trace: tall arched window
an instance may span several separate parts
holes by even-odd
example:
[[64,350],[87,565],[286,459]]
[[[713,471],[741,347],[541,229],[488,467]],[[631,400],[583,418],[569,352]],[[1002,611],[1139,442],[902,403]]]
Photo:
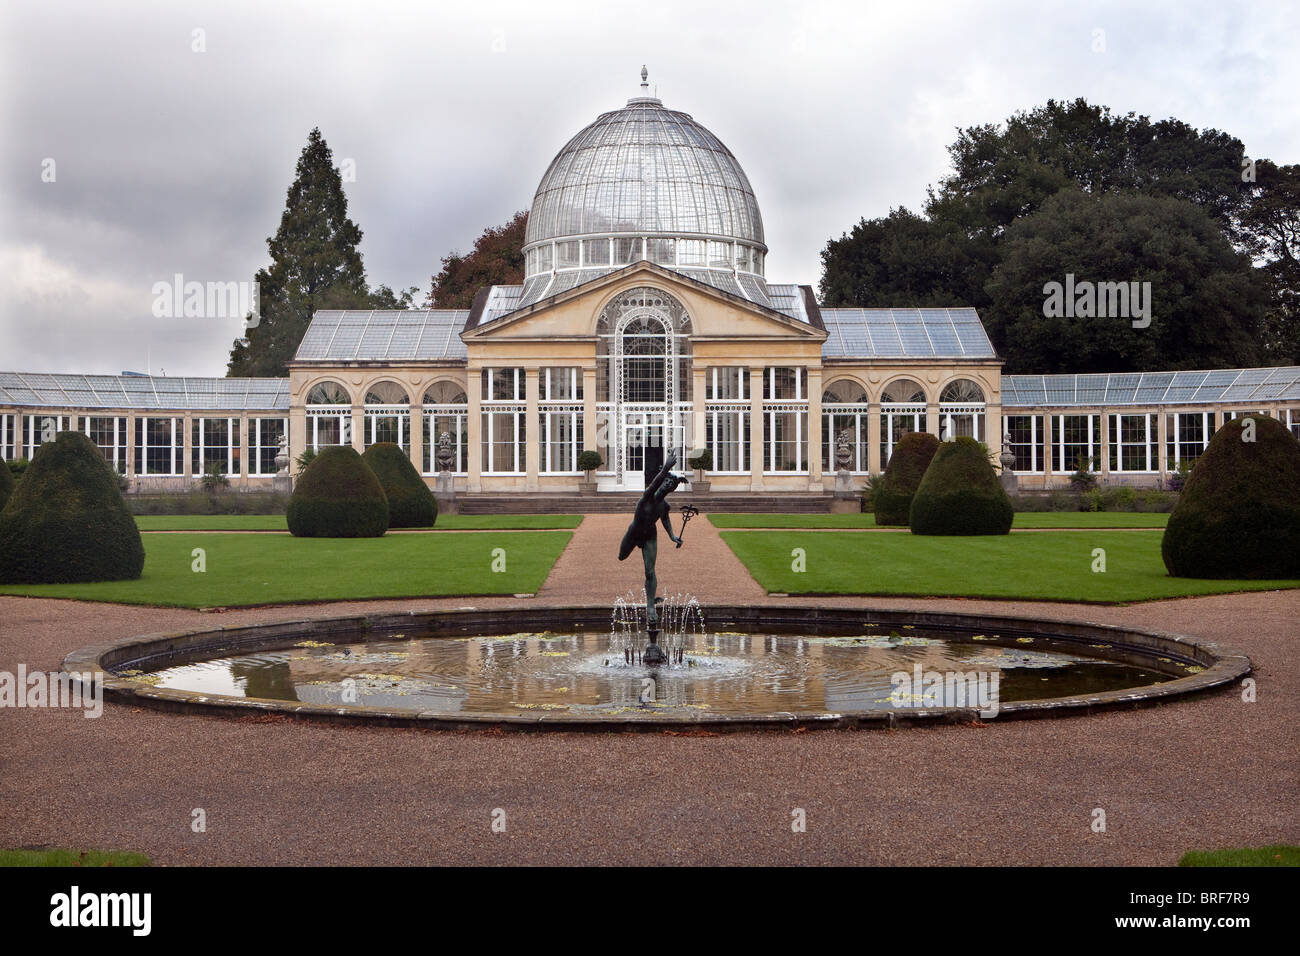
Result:
[[690,321],[681,303],[663,291],[651,288],[634,288],[615,297],[603,310],[597,322],[598,349],[596,446],[619,487],[640,487],[645,470],[675,451],[680,461],[685,459],[691,400]]
[[981,441],[985,440],[985,397],[982,388],[975,382],[969,379],[956,379],[945,386],[940,395],[940,439],[949,440],[958,437],[971,437]]
[[438,448],[443,434],[448,436],[455,455],[452,472],[458,474],[466,474],[468,455],[468,408],[466,390],[456,382],[437,381],[427,389],[423,397],[423,455],[422,472],[426,475],[436,474],[440,469],[437,459]]
[[410,434],[410,407],[408,394],[402,386],[393,381],[381,381],[370,386],[365,397],[365,429],[364,444],[367,448],[374,444],[385,442],[396,444],[409,454]]
[[825,386],[822,399],[822,468],[824,473],[830,474],[838,470],[836,459],[838,445],[841,437],[846,439],[852,452],[851,472],[868,472],[868,435],[869,409],[867,392],[859,383],[849,379],[842,379]]
[[911,379],[898,379],[888,384],[882,393],[881,408],[881,468],[886,468],[893,449],[902,435],[912,431],[924,431],[926,423],[926,396],[923,386]]
[[307,447],[313,451],[319,451],[324,447],[352,444],[352,399],[346,387],[335,381],[323,381],[312,387],[306,398]]

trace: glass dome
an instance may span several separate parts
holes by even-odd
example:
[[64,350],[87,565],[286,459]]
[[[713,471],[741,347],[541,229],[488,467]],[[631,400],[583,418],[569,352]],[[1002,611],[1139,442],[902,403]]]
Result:
[[568,270],[612,270],[644,258],[669,267],[763,276],[766,250],[761,216],[751,185],[736,158],[717,137],[686,114],[664,108],[660,99],[650,96],[643,67],[641,96],[630,99],[624,108],[605,113],[571,139],[550,164],[536,192],[525,234],[526,277]]

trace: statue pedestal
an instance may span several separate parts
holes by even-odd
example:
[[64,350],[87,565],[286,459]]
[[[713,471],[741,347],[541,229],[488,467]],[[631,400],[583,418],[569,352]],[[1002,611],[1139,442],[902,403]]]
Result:
[[293,477],[287,474],[283,475],[278,474],[273,477],[272,488],[274,493],[288,495],[292,493],[293,487]]
[[437,474],[435,489],[435,496],[440,514],[458,514],[458,505],[454,485],[454,477],[450,472],[444,471]]
[[1018,477],[1015,473],[1004,468],[1000,476],[1000,481],[1004,490],[1010,495],[1018,494]]
[[861,506],[858,493],[855,489],[851,473],[846,469],[842,469],[836,472],[835,487],[831,504],[831,513],[839,514],[861,512]]

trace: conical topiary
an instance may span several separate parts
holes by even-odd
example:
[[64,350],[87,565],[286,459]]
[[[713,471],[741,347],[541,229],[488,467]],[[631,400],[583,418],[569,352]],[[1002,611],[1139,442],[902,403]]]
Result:
[[438,514],[437,500],[413,466],[406,452],[394,443],[378,443],[369,447],[362,457],[378,478],[388,499],[390,528],[429,527],[435,524]]
[[904,435],[894,447],[882,480],[873,497],[876,525],[908,526],[912,499],[940,443],[935,435],[923,432],[912,432]]
[[913,498],[909,523],[913,533],[932,535],[988,535],[1009,533],[1014,516],[1013,507],[990,462],[987,446],[973,438],[961,437],[940,444]]
[[117,476],[88,437],[78,431],[64,431],[42,444],[0,513],[0,583],[60,583],[135,579],[141,577],[145,555],[140,533],[122,498]]
[[15,482],[7,462],[0,460],[0,510],[2,510],[13,491],[15,486]]
[[308,537],[381,537],[388,528],[389,512],[387,499],[380,481],[358,453],[349,446],[332,446],[321,451],[297,479],[287,509],[287,524],[292,535]]
[[1162,541],[1162,557],[1172,576],[1223,579],[1300,579],[1300,444],[1282,423],[1264,415],[1232,420],[1219,429],[1189,475],[1169,519]]

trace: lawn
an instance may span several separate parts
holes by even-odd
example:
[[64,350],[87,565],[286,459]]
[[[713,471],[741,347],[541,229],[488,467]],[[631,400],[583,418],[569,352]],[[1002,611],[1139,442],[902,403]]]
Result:
[[150,865],[149,857],[139,853],[108,851],[83,851],[64,849],[20,850],[0,850],[0,867],[142,867]]
[[[285,515],[138,515],[135,520],[140,531],[287,531]],[[440,515],[433,530],[515,530],[574,529],[582,522],[582,515]]]
[[[984,597],[1115,603],[1236,591],[1300,587],[1300,581],[1240,581],[1173,578],[1167,575],[1160,553],[1161,535],[1112,530],[1079,531],[971,537],[793,531],[723,531],[720,535],[765,590],[793,594],[844,594]],[[1097,548],[1105,550],[1105,572],[1093,571]],[[794,571],[796,548],[804,550],[806,571]]]
[[[1123,512],[1022,512],[1015,515],[1013,527],[1017,529],[1062,528],[1164,528],[1169,516],[1163,513]],[[835,514],[771,514],[721,513],[707,515],[716,528],[724,529],[767,528],[829,529],[859,529],[876,527],[874,515],[869,513]]]
[[[144,536],[146,560],[142,579],[132,581],[2,586],[0,593],[180,607],[234,606],[351,599],[531,593],[537,590],[573,534],[567,531],[516,531],[469,534],[399,535],[362,539],[311,539],[285,535],[175,534]],[[203,549],[206,571],[194,571],[192,549]]]
[[1283,845],[1255,848],[1230,849],[1210,851],[1194,851],[1186,853],[1179,862],[1179,867],[1300,867],[1300,847]]

